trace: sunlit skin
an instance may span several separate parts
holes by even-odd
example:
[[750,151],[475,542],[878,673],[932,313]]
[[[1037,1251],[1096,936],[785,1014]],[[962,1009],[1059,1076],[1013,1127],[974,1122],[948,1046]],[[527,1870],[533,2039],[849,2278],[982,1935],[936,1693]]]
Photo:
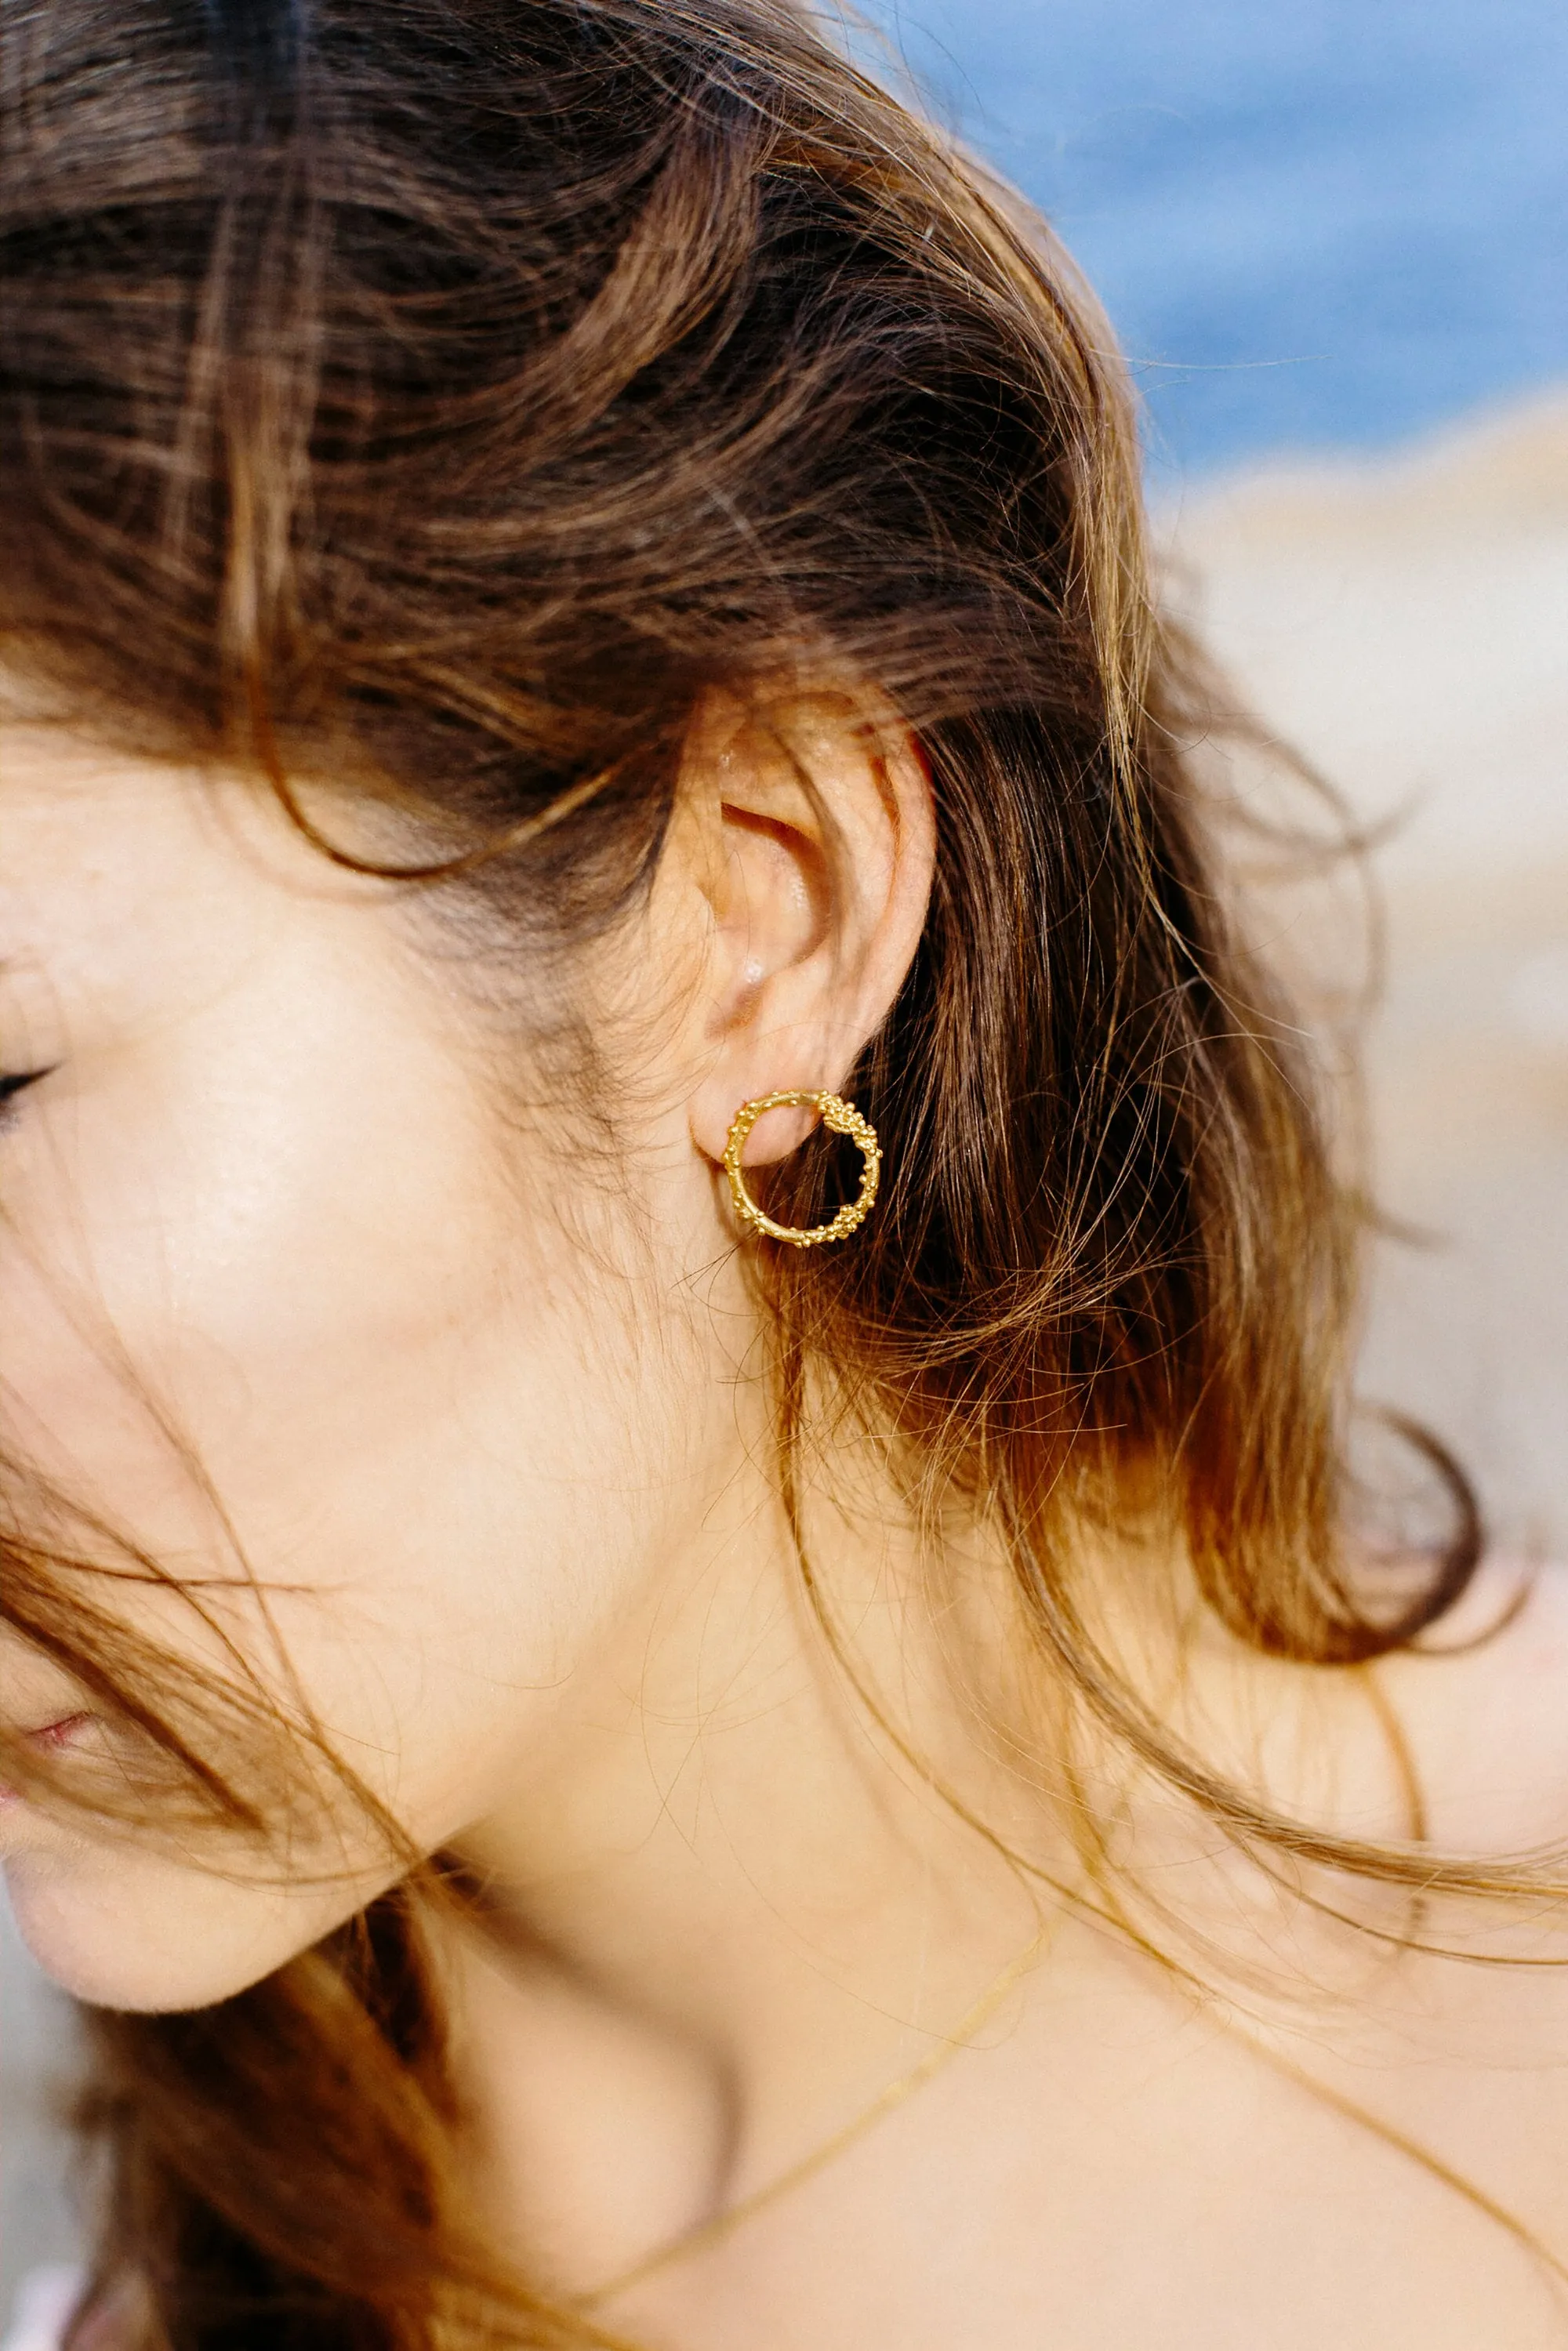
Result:
[[[909,968],[930,890],[935,833],[925,768],[874,703],[782,695],[763,719],[716,696],[693,723],[676,820],[649,901],[567,967],[493,969],[417,895],[338,872],[298,837],[254,780],[143,766],[43,730],[8,729],[1,755],[0,1071],[16,1079],[0,1129],[4,1442],[193,1582],[286,1706],[306,1706],[421,1852],[451,1847],[491,1876],[505,1932],[448,1938],[459,2069],[476,2114],[474,2183],[504,2239],[582,2291],[782,2170],[922,2055],[1037,1930],[1040,1902],[869,1725],[814,1628],[774,1488],[758,1319],[717,1170],[734,1110],[760,1092],[842,1084]],[[1067,1925],[981,2039],[876,2131],[713,2253],[669,2267],[607,2314],[689,2351],[996,2351],[1532,2346],[1561,2341],[1561,2318],[1521,2252],[1418,2169],[1274,2074],[1110,1935]],[[343,1802],[267,1866],[147,1819],[110,1832],[12,1794],[0,1806],[0,1851],[21,1928],[41,1965],[82,1999],[120,2007],[197,2007],[241,1990],[351,1915],[395,1870],[371,1830]],[[1328,2078],[1469,2169],[1550,2237],[1568,2142],[1567,1999],[1555,1976],[1377,1967],[1290,1928],[1270,1949],[1351,1969],[1357,1996],[1296,2045]],[[1065,1824],[990,1754],[965,1687],[1007,1708],[1005,1580],[980,1533],[955,1520],[942,1608],[874,1442],[842,1438],[817,1464],[808,1511],[814,1560],[865,1677],[946,1782],[1035,1857],[1069,1868]],[[1504,1638],[1463,1661],[1383,1668],[1424,1765],[1437,1836],[1496,1849],[1563,1833],[1568,1615],[1552,1579]],[[1232,1743],[1266,1730],[1283,1786],[1365,1833],[1399,1834],[1398,1788],[1357,1685],[1242,1661],[1218,1646],[1194,1668]],[[78,1687],[9,1635],[0,1648],[0,1712],[92,1771],[130,1754]],[[1211,1927],[1245,1906],[1156,1806],[1144,1851],[1180,1864],[1179,1896]],[[618,1148],[559,1087],[567,1014],[594,1040]],[[175,1599],[128,1592],[124,1607],[189,1648],[196,1629]],[[753,1138],[756,1161],[795,1147],[805,1122],[778,1113]]]

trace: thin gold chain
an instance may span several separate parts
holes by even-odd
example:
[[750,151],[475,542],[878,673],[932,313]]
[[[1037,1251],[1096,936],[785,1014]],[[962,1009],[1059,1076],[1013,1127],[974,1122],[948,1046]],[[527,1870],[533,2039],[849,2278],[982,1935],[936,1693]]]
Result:
[[884,2087],[868,2105],[805,2156],[752,2192],[645,2255],[609,2281],[577,2299],[580,2307],[591,2308],[615,2297],[666,2268],[722,2243],[766,2208],[804,2184],[924,2086],[983,2030],[1019,1982],[1044,1956],[1057,1923],[1052,1917],[1022,1952],[1016,1955],[961,2020],[915,2065]]

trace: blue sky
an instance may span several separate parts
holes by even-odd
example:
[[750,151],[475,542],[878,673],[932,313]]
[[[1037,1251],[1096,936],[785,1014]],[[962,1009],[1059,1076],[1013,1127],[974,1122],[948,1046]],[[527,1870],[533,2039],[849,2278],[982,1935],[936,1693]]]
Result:
[[1051,213],[1104,298],[1145,391],[1155,464],[1200,471],[1280,448],[1385,445],[1474,407],[1568,377],[1568,0],[895,0],[872,6],[933,104]]

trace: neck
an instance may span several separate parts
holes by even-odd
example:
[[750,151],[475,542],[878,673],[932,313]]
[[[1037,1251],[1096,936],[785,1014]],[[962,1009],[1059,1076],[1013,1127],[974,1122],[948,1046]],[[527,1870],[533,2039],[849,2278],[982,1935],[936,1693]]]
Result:
[[813,1581],[840,1635],[836,1650],[812,1604],[783,1510],[758,1476],[734,1477],[588,1668],[569,1677],[525,1774],[458,1849],[488,1890],[486,1920],[447,1934],[461,2085],[476,2115],[486,2199],[504,2235],[572,2286],[585,2288],[780,2171],[943,2035],[1040,1926],[1034,1896],[937,1787],[978,1818],[1041,1849],[1040,1810],[988,1759],[967,1688],[986,1681],[985,1644],[969,1620],[954,1656],[955,1618],[939,1633],[922,1552],[891,1486],[861,1468],[852,1505],[820,1499],[806,1512]]

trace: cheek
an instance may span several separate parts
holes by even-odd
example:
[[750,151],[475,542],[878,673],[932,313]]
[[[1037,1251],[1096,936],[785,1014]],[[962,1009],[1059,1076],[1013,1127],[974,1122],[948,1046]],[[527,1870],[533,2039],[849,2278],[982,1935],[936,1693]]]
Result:
[[219,1510],[269,1550],[287,1544],[375,1466],[382,1482],[404,1461],[416,1476],[463,1369],[453,1334],[476,1329],[495,1290],[495,1239],[474,1200],[474,1153],[456,1113],[356,1058],[301,1057],[285,1083],[276,1068],[250,1067],[232,1037],[225,1050],[140,1085],[134,1072],[87,1092],[57,1121],[49,1180],[12,1199],[12,1227],[0,1240],[0,1313],[11,1336],[1,1413],[9,1442],[151,1543],[198,1558],[217,1535]]
[[[311,1055],[298,1038],[285,1080],[269,1045],[234,1035],[151,1084],[85,1094],[57,1142],[57,1179],[0,1247],[0,1317],[22,1339],[7,1356],[6,1437],[191,1584],[282,1701],[305,1701],[353,1767],[427,1847],[455,1834],[494,1800],[526,1741],[531,1692],[559,1682],[610,1612],[629,1562],[624,1495],[649,1488],[648,1432],[624,1293],[600,1272],[585,1296],[573,1252],[544,1212],[482,1185],[489,1150],[449,1063],[384,1024]],[[214,1655],[177,1595],[150,1592],[133,1604],[162,1638]]]

